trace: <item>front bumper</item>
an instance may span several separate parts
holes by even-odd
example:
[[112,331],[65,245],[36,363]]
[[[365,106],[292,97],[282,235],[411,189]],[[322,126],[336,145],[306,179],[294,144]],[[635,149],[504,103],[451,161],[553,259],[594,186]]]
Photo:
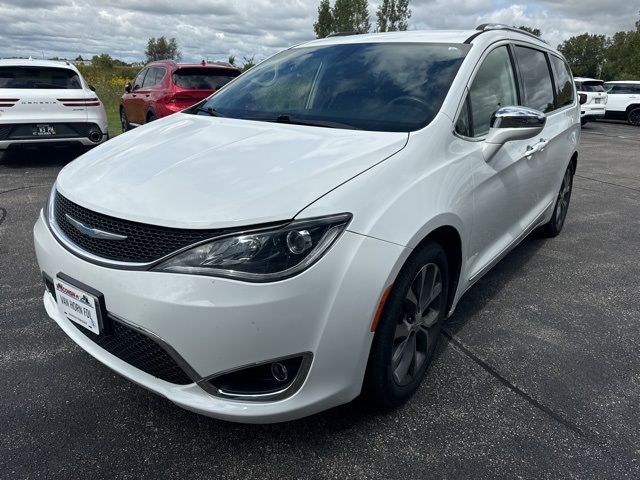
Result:
[[89,263],[75,256],[57,242],[41,216],[34,228],[35,250],[41,270],[52,278],[61,272],[101,292],[108,312],[163,340],[181,357],[202,381],[215,374],[249,364],[303,352],[312,352],[313,360],[304,383],[292,396],[278,401],[255,402],[219,398],[206,391],[197,383],[178,385],[161,380],[138,369],[102,349],[59,313],[53,297],[45,292],[44,302],[47,312],[74,341],[98,360],[129,379],[192,411],[221,419],[252,423],[261,423],[293,420],[349,401],[359,395],[373,335],[369,327],[382,292],[395,276],[408,251],[400,246],[347,231],[319,262],[298,276],[280,282],[257,284],[218,278],[155,272],[111,269]]

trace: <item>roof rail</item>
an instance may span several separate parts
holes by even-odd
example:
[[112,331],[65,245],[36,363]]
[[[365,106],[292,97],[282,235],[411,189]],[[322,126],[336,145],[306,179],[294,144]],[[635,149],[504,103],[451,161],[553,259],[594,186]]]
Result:
[[487,23],[476,26],[476,30],[482,32],[494,30],[506,30],[515,32],[523,34],[532,37],[541,41],[548,44],[547,41],[525,30],[515,27],[510,26],[505,24],[493,23]]
[[357,35],[360,33],[356,32],[333,32],[335,33],[331,33],[324,38],[334,37],[345,36]]

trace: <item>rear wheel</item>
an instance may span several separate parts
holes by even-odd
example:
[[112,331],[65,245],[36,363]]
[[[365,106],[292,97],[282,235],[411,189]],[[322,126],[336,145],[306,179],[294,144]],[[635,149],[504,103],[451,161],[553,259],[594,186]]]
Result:
[[627,119],[629,124],[636,126],[640,126],[640,107],[636,107],[629,111],[627,115]]
[[550,237],[555,237],[560,233],[563,227],[567,214],[571,196],[574,171],[573,163],[570,163],[565,172],[560,190],[557,197],[553,214],[551,220],[540,228],[541,233],[545,236]]
[[156,115],[155,117],[154,113],[150,112],[147,116],[147,123],[149,123],[156,120]]
[[446,254],[440,245],[432,242],[425,245],[412,255],[400,272],[386,303],[372,344],[363,392],[365,396],[370,402],[382,407],[395,407],[409,399],[419,386],[429,365],[438,342],[446,311],[448,288],[448,270]]
[[122,131],[125,132],[131,129],[131,127],[127,117],[125,109],[122,106],[120,109],[120,119],[121,123]]
[[583,118],[581,120],[581,125],[584,126],[588,121],[587,119]]

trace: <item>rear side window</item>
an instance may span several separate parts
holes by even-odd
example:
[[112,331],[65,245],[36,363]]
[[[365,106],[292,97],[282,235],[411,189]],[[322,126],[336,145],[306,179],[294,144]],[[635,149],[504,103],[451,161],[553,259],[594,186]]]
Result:
[[214,90],[223,86],[239,75],[239,72],[230,69],[202,68],[182,68],[177,70],[173,74],[173,79],[175,84],[181,88],[190,89],[201,89]]
[[561,59],[551,54],[549,57],[553,72],[556,92],[556,108],[560,108],[569,105],[573,104],[574,98],[574,87],[570,70],[567,64]]
[[524,93],[524,105],[530,108],[536,109],[546,113],[554,110],[554,97],[552,81],[546,59],[545,53],[531,48],[516,46],[515,52],[522,80]]
[[516,82],[507,46],[501,46],[489,53],[478,70],[469,91],[469,98],[471,114],[471,129],[474,137],[480,137],[488,133],[492,116],[500,107],[518,105]]
[[79,76],[75,71],[67,68],[26,66],[4,66],[0,68],[0,88],[27,89],[81,89],[82,85]]
[[609,94],[640,94],[640,85],[628,84],[610,84],[606,86]]

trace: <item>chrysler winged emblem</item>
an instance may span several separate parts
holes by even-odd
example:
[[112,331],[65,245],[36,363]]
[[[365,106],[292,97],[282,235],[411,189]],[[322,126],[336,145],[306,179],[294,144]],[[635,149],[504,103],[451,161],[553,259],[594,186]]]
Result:
[[90,227],[84,224],[67,214],[65,214],[66,219],[80,232],[83,234],[93,238],[108,240],[116,240],[120,241],[129,238],[126,236],[117,234],[109,232],[99,229]]

